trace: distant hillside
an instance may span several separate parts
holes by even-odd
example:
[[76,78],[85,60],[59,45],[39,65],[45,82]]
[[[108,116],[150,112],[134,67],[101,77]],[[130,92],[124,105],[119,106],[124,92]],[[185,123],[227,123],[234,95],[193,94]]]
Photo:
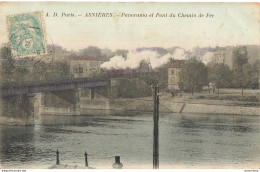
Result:
[[137,48],[136,50],[137,52],[146,51],[154,51],[158,53],[159,54],[167,54],[168,53],[167,49],[166,49],[162,47],[143,47],[141,48]]

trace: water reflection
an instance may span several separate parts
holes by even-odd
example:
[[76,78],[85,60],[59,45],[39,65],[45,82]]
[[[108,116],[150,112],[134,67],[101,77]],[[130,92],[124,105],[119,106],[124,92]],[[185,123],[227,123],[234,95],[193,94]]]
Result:
[[[117,154],[121,156],[125,168],[129,168],[136,165],[145,164],[152,164],[152,135],[153,127],[152,114],[148,115],[140,116],[117,115],[113,116],[46,116],[42,117],[43,124],[34,127],[28,126],[10,126],[4,125],[0,126],[1,139],[0,152],[0,160],[3,167],[14,166],[18,168],[22,168],[21,163],[24,162],[25,167],[40,168],[46,168],[55,163],[55,152],[57,148],[60,150],[60,161],[64,164],[79,165],[84,166],[84,152],[87,151],[89,155],[89,162],[92,167],[100,168],[105,166],[110,167],[113,161],[113,156]],[[160,119],[159,137],[160,141],[160,164],[167,165],[197,165],[201,164],[212,165],[240,165],[245,161],[254,163],[259,162],[260,158],[258,151],[260,138],[259,131],[259,116],[218,115],[180,114],[163,114]]]
[[[231,115],[227,116],[230,117],[219,115],[211,115],[214,117],[203,117],[203,115],[199,115],[195,117],[193,116],[187,116],[183,115],[181,118],[180,122],[178,123],[179,127],[183,128],[198,129],[204,129],[221,130],[225,131],[225,130],[229,131],[242,132],[255,132],[259,129],[258,128],[254,128],[247,124],[252,123],[259,121],[258,117],[251,117],[246,118],[242,116],[235,115]],[[252,121],[252,118],[256,118],[256,121]],[[198,116],[200,117],[202,118],[198,118]]]
[[1,147],[1,153],[0,155],[2,164],[6,161],[17,161],[21,162],[32,161],[33,159],[33,155],[35,151],[34,144],[34,132],[33,127],[29,127],[11,126],[0,126],[0,131],[1,133],[0,137],[1,143],[0,149]]

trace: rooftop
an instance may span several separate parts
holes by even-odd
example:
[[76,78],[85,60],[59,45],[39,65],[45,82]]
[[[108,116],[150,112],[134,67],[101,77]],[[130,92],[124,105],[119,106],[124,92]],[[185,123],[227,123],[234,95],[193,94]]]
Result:
[[169,62],[166,64],[167,68],[180,68],[183,64],[184,66],[185,60],[174,60],[170,62]]

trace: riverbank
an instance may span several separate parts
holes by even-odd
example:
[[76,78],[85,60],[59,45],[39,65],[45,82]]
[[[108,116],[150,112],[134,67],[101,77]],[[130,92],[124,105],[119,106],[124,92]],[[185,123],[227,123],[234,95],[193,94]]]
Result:
[[32,117],[28,118],[22,118],[14,117],[10,117],[0,116],[0,124],[4,124],[19,125],[29,125],[27,126],[35,125],[34,119]]
[[[182,113],[194,113],[217,114],[227,114],[248,115],[260,115],[260,107],[246,107],[230,105],[219,105],[201,104],[186,102],[178,102],[166,100],[160,100],[160,113],[179,113],[184,105]],[[106,114],[123,113],[131,113],[129,112],[138,113],[153,113],[153,100],[142,100],[122,99],[118,99],[112,101],[105,101],[101,100],[89,101],[87,105],[83,106],[85,107],[81,109],[81,114],[98,114],[102,115]],[[106,102],[109,102],[109,108],[105,108],[102,104]]]
[[[186,93],[180,93],[174,96],[169,92],[160,92],[160,104],[159,109],[160,115],[177,113],[182,114],[202,114],[209,115],[213,114],[230,115],[253,115],[257,116],[260,115],[259,96],[259,90],[248,90],[244,91],[245,96],[241,96],[239,90],[222,90],[219,95],[206,92],[196,93],[193,95]],[[0,117],[0,123],[4,124],[21,125],[32,125],[40,123],[44,120],[43,116],[72,116],[85,115],[102,118],[112,116],[110,115],[128,116],[126,115],[135,116],[143,115],[152,117],[154,104],[152,96],[149,97],[135,98],[115,98],[111,99],[98,97],[100,98],[91,99],[82,97],[80,99],[79,107],[75,113],[72,109],[48,107],[47,106],[41,107],[41,112],[35,114],[27,119],[12,117]]]
[[[248,92],[246,96],[240,97],[232,89],[232,95],[225,90],[224,89],[220,96],[210,93],[205,92],[197,93],[193,95],[185,93],[181,93],[174,97],[168,92],[161,92],[160,101],[160,113],[189,113],[212,114],[221,114],[244,115],[260,115],[260,109],[258,99],[258,91],[252,92]],[[81,114],[101,114],[130,113],[153,113],[153,101],[152,97],[144,97],[142,98],[130,98],[104,99],[100,98],[91,100],[89,99],[81,98]]]

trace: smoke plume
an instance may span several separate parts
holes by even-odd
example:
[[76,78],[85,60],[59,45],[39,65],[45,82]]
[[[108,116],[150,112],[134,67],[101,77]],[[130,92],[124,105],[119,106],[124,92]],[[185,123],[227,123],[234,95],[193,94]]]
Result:
[[213,52],[208,52],[204,54],[201,59],[204,64],[207,64],[213,60],[214,54]]
[[127,58],[125,59],[121,56],[115,56],[110,59],[110,61],[106,62],[104,62],[101,66],[101,68],[112,69],[120,69],[133,68],[131,69],[137,68],[140,66],[140,62],[142,61],[146,61],[147,63],[149,60],[152,67],[152,68],[156,68],[162,66],[162,65],[167,63],[171,58],[174,58],[176,60],[182,60],[186,58],[185,51],[182,49],[178,48],[173,52],[175,53],[171,54],[169,53],[165,55],[161,55],[154,51],[148,51],[134,52],[130,52],[127,54]]

